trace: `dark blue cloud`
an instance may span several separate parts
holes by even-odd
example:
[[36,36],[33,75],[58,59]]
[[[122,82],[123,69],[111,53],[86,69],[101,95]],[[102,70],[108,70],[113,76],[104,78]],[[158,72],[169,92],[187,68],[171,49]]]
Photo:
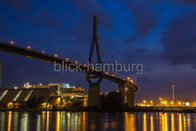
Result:
[[145,2],[147,1],[134,2],[134,1],[125,0],[126,7],[131,11],[131,13],[130,17],[134,17],[134,31],[133,35],[129,35],[131,36],[126,40],[130,43],[133,42],[138,39],[143,38],[151,33],[151,32],[157,25],[159,21],[159,18],[157,17],[156,10],[153,10],[152,5],[153,4],[149,4]]
[[195,62],[196,56],[196,51],[195,53],[196,47],[196,13],[191,13],[193,14],[188,14],[183,16],[179,16],[179,17],[173,20],[172,20],[167,29],[166,32],[163,33],[162,43],[165,49],[162,55],[162,57],[168,60],[172,65],[185,64],[191,64],[195,66],[196,68],[196,60]]
[[93,21],[93,17],[92,16],[96,15],[98,19],[98,25],[102,27],[104,30],[109,31],[112,29],[113,25],[112,18],[112,14],[108,13],[110,12],[105,11],[104,7],[95,1],[87,0],[82,1],[80,0],[76,0],[72,1],[73,0],[69,1],[72,3],[73,8],[75,8],[78,12],[78,16],[72,17],[71,28],[72,29],[68,30],[67,34],[73,37],[74,35],[77,42],[89,42],[89,38],[90,40],[92,36],[92,30],[93,24],[92,26]]
[[0,2],[2,2],[8,6],[9,7],[15,10],[16,11],[22,12],[27,10],[29,7],[31,3],[31,0],[3,0]]
[[190,5],[196,5],[196,1],[194,0],[173,0],[173,2],[178,3]]
[[35,26],[40,26],[50,28],[57,29],[62,28],[63,24],[62,24],[57,16],[51,13],[45,9],[44,8],[40,8],[39,10],[38,8],[37,14],[28,14],[28,12],[25,16],[23,15],[20,17],[23,19],[29,23],[30,23]]
[[175,4],[181,4],[185,5],[194,6],[196,5],[196,1],[194,0],[151,0],[148,2],[152,3],[163,2],[171,2]]
[[[110,30],[112,27],[112,20],[111,18],[112,14],[108,12],[106,12],[103,5],[101,5],[95,1],[89,0],[82,0],[84,1],[78,0],[71,0],[72,5],[78,10],[78,12],[82,14],[81,18],[82,17],[91,17],[95,15],[99,18],[101,19],[98,19],[99,25],[103,26],[103,28]],[[80,23],[80,21],[77,22]]]

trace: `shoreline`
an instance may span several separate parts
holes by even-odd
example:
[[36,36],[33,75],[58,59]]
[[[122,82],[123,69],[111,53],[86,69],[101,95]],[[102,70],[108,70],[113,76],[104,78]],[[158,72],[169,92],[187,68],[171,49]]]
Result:
[[33,108],[17,109],[0,109],[0,112],[9,111],[27,112],[36,112],[47,111],[51,111],[55,112],[58,111],[75,112],[94,112],[107,113],[124,112],[168,112],[185,113],[196,113],[196,107],[191,107],[187,108],[181,107],[135,107],[133,108],[128,108],[120,110],[111,110],[107,109],[103,110],[97,109],[91,109],[85,108],[78,110],[71,110],[55,109],[56,110],[52,109],[37,109]]

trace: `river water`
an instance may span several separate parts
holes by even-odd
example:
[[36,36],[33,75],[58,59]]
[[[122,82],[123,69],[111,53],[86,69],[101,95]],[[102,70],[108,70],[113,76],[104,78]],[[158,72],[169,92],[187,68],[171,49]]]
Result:
[[48,111],[38,112],[20,112],[8,111],[6,112],[0,112],[0,131],[82,131],[86,130],[109,131],[132,131],[136,130],[141,131],[151,131],[155,130],[162,131],[178,131],[176,130],[183,131],[196,131],[196,114],[186,113],[148,113],[144,112],[138,113],[127,113],[129,112],[121,113],[107,113],[85,112],[78,112],[74,113],[61,111],[53,112]]

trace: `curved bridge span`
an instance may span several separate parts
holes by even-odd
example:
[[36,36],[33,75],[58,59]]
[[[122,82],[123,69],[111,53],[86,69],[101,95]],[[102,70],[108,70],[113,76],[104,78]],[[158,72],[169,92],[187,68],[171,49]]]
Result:
[[[88,106],[95,106],[99,108],[101,107],[100,98],[100,82],[104,79],[117,83],[119,88],[119,92],[121,93],[121,98],[124,103],[124,99],[126,96],[126,102],[130,108],[134,106],[135,94],[136,89],[137,91],[137,87],[135,84],[128,80],[123,79],[113,75],[109,75],[108,73],[100,72],[97,71],[84,65],[80,65],[80,70],[77,70],[78,66],[77,62],[70,61],[67,59],[62,59],[56,56],[54,56],[48,55],[43,52],[38,52],[30,49],[30,47],[26,49],[27,48],[18,47],[12,44],[8,44],[1,42],[0,43],[0,51],[3,52],[9,53],[22,56],[29,58],[36,59],[45,62],[55,64],[60,64],[61,66],[66,67],[73,70],[79,71],[86,74],[86,78],[89,83],[88,104]],[[98,59],[98,63],[101,64],[101,59],[99,49],[97,34],[97,18],[98,17],[94,16],[93,23],[93,35],[90,52],[89,59],[90,64],[91,64],[93,53],[94,48],[96,48],[97,57]],[[94,83],[90,80],[95,78],[98,78],[98,82]]]
[[[76,67],[76,63],[72,61],[67,61],[69,60],[59,58],[51,55],[43,54],[45,53],[35,51],[31,49],[27,49],[22,47],[14,46],[16,45],[11,45],[6,43],[0,42],[0,50],[1,52],[10,53],[16,55],[24,56],[25,57],[34,59],[49,63],[54,64],[54,62],[55,62],[61,65],[68,65],[66,66],[74,70]],[[134,106],[134,96],[136,89],[137,91],[137,86],[131,82],[124,79],[120,78],[116,76],[113,76],[109,74],[102,72],[98,72],[92,69],[91,68],[87,70],[87,66],[84,65],[80,66],[81,70],[79,70],[83,73],[93,75],[98,77],[101,75],[104,77],[102,78],[116,83],[119,85],[119,90],[121,93],[122,99],[124,99],[124,96],[127,96],[127,102],[129,106]],[[128,90],[125,91],[125,90],[126,86]],[[92,99],[94,98],[89,98]],[[62,64],[63,63],[65,64]]]

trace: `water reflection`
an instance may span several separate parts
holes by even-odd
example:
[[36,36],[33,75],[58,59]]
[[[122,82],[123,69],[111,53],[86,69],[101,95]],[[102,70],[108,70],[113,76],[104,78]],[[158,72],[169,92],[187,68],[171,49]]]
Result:
[[29,125],[28,118],[29,114],[27,113],[23,113],[25,114],[21,114],[21,127],[20,125],[21,129],[20,127],[21,131],[28,131],[28,123]]
[[136,130],[136,119],[135,121],[136,117],[135,114],[131,113],[129,113],[125,112],[125,131],[131,131],[129,130],[134,131]]
[[41,115],[39,113],[37,116],[37,121],[36,119],[37,122],[36,127],[36,131],[41,131]]
[[8,123],[7,121],[8,125],[7,131],[11,131],[11,126],[12,116],[12,112],[10,110],[8,113]]
[[90,113],[82,112],[73,113],[69,112],[59,112],[61,111],[53,112],[46,111],[40,112],[15,112],[9,111],[7,112],[0,112],[0,131],[35,131],[33,130],[40,131],[60,131],[62,130],[71,131],[75,130],[80,131],[90,130],[88,131],[101,130],[115,130],[134,131],[139,130],[148,131],[146,130],[155,131],[153,130],[168,131],[168,130],[175,131],[175,130],[184,131],[195,130],[195,114],[179,113],[127,113],[129,112],[121,113],[116,113],[112,114],[108,113],[104,113],[88,112]]
[[174,114],[172,112],[171,117],[171,131],[175,131],[175,125]]
[[154,122],[153,115],[151,115],[150,118],[150,131],[154,131]]
[[143,116],[143,131],[147,131],[147,122],[146,113],[144,113]]

